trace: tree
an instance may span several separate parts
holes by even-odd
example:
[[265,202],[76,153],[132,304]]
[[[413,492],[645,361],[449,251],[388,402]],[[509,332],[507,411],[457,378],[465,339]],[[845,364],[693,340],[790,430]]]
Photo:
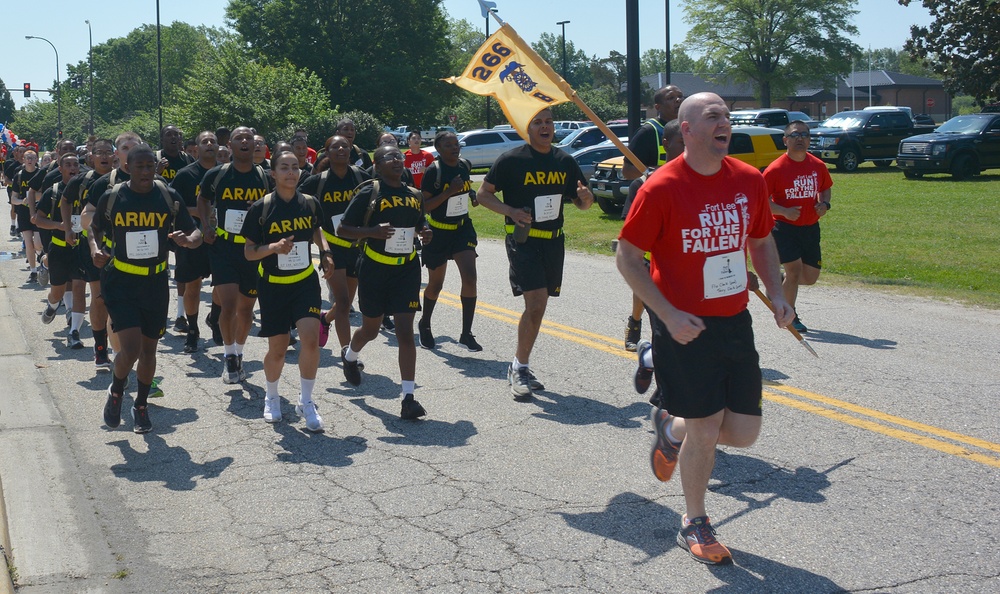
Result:
[[[943,77],[945,87],[949,92],[970,94],[978,101],[984,103],[1000,97],[1000,55],[996,51],[1000,43],[1000,3],[996,0],[922,0],[923,5],[935,19],[929,27],[912,25],[910,38],[903,47],[915,57],[932,63],[933,70]],[[911,0],[898,0],[901,5],[908,6]]]
[[930,67],[926,66],[924,61],[911,56],[907,51],[890,48],[880,48],[870,51],[870,62],[873,70],[884,70],[925,77],[934,77],[934,72]]
[[566,60],[567,72],[563,75],[562,68],[562,36],[547,32],[543,32],[537,42],[531,44],[532,48],[558,73],[576,90],[584,88],[593,82],[590,69],[590,61],[583,50],[577,50],[572,40],[566,38]]
[[446,19],[437,0],[410,0],[403,2],[386,0],[230,0],[226,11],[227,19],[262,61],[279,64],[285,61],[316,73],[330,96],[343,107],[375,113],[391,121],[427,122],[452,96],[455,91],[438,79],[451,75],[451,55]]
[[861,49],[848,38],[859,33],[853,23],[855,0],[685,0],[685,20],[692,25],[685,42],[693,49],[704,51],[708,61],[727,65],[730,78],[737,82],[751,82],[757,91],[762,106],[769,107],[773,95],[783,96],[789,94],[800,82],[827,79],[832,74],[849,72],[850,56],[859,54]]
[[0,79],[0,124],[10,122],[12,117],[15,112],[15,106],[10,94],[6,89],[5,85],[2,79]]
[[201,130],[213,130],[220,126],[250,125],[254,127],[268,139],[290,138],[294,127],[302,126],[319,138],[331,130],[336,116],[330,108],[329,95],[316,74],[286,62],[275,65],[252,59],[243,45],[237,41],[231,41],[219,48],[210,59],[199,62],[178,90],[176,102],[169,109],[170,120],[178,124],[192,135]]
[[[640,76],[649,76],[664,72],[666,67],[666,51],[662,49],[652,48],[642,53],[640,59]],[[675,61],[675,56],[672,52],[671,57],[671,71],[680,71],[676,68]]]

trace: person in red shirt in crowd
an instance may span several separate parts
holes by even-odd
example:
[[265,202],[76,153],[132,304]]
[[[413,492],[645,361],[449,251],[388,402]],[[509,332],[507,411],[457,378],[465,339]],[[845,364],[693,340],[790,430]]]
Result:
[[[821,160],[809,154],[810,135],[808,126],[803,121],[794,121],[785,126],[784,141],[789,150],[765,169],[764,174],[771,200],[770,206],[775,222],[772,232],[785,275],[782,286],[784,296],[794,310],[799,286],[815,284],[820,275],[822,264],[819,219],[830,210],[832,180],[827,167]],[[792,326],[801,333],[809,331],[796,314]]]
[[[679,463],[686,509],[676,541],[698,561],[707,564],[732,563],[732,553],[716,539],[706,511],[706,493],[718,445],[747,447],[755,443],[761,427],[762,377],[748,309],[747,253],[772,300],[778,327],[785,327],[792,322],[793,311],[782,295],[777,251],[770,233],[773,224],[766,183],[757,169],[727,156],[732,131],[727,104],[715,93],[699,93],[686,99],[678,111],[685,148],[682,156],[657,169],[641,187],[620,234],[615,264],[633,290],[653,313],[653,358],[656,380],[662,392],[661,405],[651,412],[656,438],[650,455],[654,476],[667,482]],[[647,272],[642,254],[651,251],[651,267]]]
[[408,149],[404,154],[405,161],[404,166],[411,174],[413,181],[413,186],[417,188],[421,188],[421,182],[424,172],[435,160],[434,156],[421,148],[421,137],[420,133],[416,131],[411,131],[407,137]]

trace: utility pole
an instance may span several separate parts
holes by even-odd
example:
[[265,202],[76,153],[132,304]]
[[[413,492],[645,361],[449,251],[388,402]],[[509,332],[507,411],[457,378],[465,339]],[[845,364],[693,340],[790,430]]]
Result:
[[566,44],[566,40],[565,25],[571,22],[569,20],[566,20],[555,23],[562,27],[561,49],[562,57],[562,72],[561,74],[564,80],[567,78],[567,65]]

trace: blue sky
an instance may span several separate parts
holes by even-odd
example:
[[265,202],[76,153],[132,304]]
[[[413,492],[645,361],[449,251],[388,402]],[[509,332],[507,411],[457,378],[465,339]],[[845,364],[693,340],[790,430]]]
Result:
[[[90,18],[95,45],[113,37],[120,37],[144,23],[156,23],[155,0],[133,0],[100,4],[101,10],[95,13],[94,3],[69,0],[53,0],[44,11],[19,9],[5,12],[4,29],[20,50],[0,60],[0,77],[11,91],[16,106],[20,107],[25,101],[20,90],[23,82],[30,82],[35,89],[47,86],[55,77],[55,55],[49,45],[39,40],[23,40],[22,35],[42,36],[50,40],[59,52],[61,77],[65,77],[65,65],[87,59],[88,29],[85,20]],[[561,33],[557,21],[568,20],[566,37],[589,55],[607,56],[612,49],[625,53],[625,0],[495,0],[501,17],[510,23],[527,42],[535,42],[542,32]],[[907,38],[911,24],[929,24],[930,16],[918,1],[904,8],[894,0],[858,0],[856,23],[860,34],[853,40],[864,48],[901,47]],[[166,24],[178,20],[195,25],[224,26],[225,0],[161,0],[160,21]],[[665,40],[665,1],[640,0],[640,49],[663,48]],[[480,27],[485,25],[477,0],[444,0],[441,5],[452,18],[465,19]],[[682,42],[687,30],[679,0],[671,0],[671,45]]]

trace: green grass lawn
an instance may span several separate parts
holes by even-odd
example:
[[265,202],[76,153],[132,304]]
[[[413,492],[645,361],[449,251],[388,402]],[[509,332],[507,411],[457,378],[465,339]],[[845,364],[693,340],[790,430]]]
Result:
[[[919,180],[906,180],[898,169],[880,170],[867,163],[854,174],[832,173],[834,183],[831,213],[822,220],[824,268],[820,283],[858,283],[1000,309],[1000,192],[1000,173],[992,170],[967,182],[955,182],[947,175],[925,177]],[[581,211],[569,204],[565,207],[567,247],[572,250],[611,255],[610,242],[616,237],[622,222],[606,215],[596,205],[588,211]],[[470,209],[480,237],[502,238],[503,218],[481,207]]]

